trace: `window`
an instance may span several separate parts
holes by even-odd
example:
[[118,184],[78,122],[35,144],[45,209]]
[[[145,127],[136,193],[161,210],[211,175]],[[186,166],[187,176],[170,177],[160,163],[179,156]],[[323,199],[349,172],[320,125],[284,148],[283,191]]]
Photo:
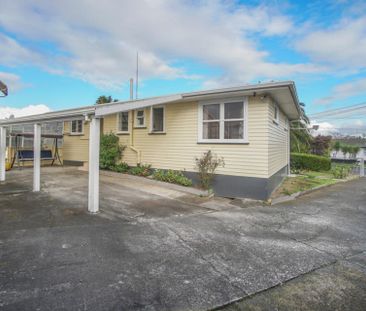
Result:
[[75,120],[71,121],[71,134],[82,134],[83,132],[83,120]]
[[274,120],[278,125],[279,123],[279,109],[277,105],[278,104],[274,104]]
[[130,112],[126,111],[118,114],[118,132],[123,133],[128,133],[129,129],[128,121],[129,119],[129,113]]
[[151,107],[151,132],[154,133],[154,132],[161,133],[165,131],[165,107],[163,106],[158,106],[156,107]]
[[136,122],[135,127],[145,127],[145,115],[144,110],[137,110],[136,113]]
[[199,135],[198,140],[199,142],[224,143],[247,143],[247,137],[246,131],[247,123],[247,98],[243,99],[239,99],[227,100],[213,103],[200,103],[199,114]]

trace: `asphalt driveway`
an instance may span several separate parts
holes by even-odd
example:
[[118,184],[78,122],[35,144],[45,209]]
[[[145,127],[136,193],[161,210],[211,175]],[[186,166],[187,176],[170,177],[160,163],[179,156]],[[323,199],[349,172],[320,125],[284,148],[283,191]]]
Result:
[[[275,207],[256,207],[244,208],[230,204],[227,200],[194,200],[191,196],[169,189],[164,192],[164,187],[137,187],[138,183],[124,182],[108,177],[102,177],[101,214],[91,215],[86,212],[86,199],[87,175],[81,172],[58,169],[43,170],[43,191],[37,194],[27,191],[31,184],[31,170],[15,171],[8,174],[8,181],[0,186],[0,309],[8,310],[203,310],[221,306],[287,282],[316,271],[336,265],[345,265],[364,277],[366,273],[366,179],[339,184],[303,197],[294,203],[289,202]],[[352,285],[355,308],[366,303],[364,282],[362,278]],[[347,295],[345,284],[338,284]],[[338,304],[336,298],[327,305]],[[241,308],[236,304],[227,308]],[[345,299],[341,294],[338,299]]]

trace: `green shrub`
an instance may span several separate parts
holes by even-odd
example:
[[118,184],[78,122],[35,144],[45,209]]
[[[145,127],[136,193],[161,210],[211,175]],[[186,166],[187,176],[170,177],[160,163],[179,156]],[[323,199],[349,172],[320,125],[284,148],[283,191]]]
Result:
[[146,165],[148,164],[142,165],[144,164],[139,164],[135,167],[131,167],[128,171],[129,174],[140,176],[146,176],[144,177],[151,175],[151,165]]
[[181,171],[167,170],[168,171],[160,170],[155,170],[153,177],[154,179],[166,182],[173,183],[185,186],[192,186],[192,180],[186,177]]
[[105,134],[101,136],[100,145],[100,168],[103,169],[112,169],[116,166],[117,161],[121,159],[122,153],[125,147],[120,145],[119,142],[119,137],[112,133],[108,133],[110,134]]
[[122,162],[120,163],[115,165],[112,169],[112,170],[120,173],[124,173],[128,172],[128,171],[130,168],[128,164],[124,162]]
[[331,171],[334,177],[334,178],[339,179],[344,179],[348,177],[351,172],[352,168],[353,167],[342,165],[335,165],[332,169]]
[[303,170],[322,171],[326,171],[330,170],[331,166],[331,161],[330,159],[326,157],[309,154],[295,153],[291,153],[291,168],[295,170]]
[[222,157],[218,157],[209,150],[203,154],[201,158],[196,158],[196,168],[198,169],[198,173],[201,185],[203,189],[210,189],[212,184],[212,182],[214,175],[215,170],[220,166],[224,166],[225,165],[224,160]]

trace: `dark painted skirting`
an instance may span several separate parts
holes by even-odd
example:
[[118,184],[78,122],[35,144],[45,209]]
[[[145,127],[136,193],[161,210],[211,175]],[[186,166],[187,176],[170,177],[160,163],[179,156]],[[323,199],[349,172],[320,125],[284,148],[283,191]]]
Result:
[[65,160],[64,159],[63,164],[66,166],[83,166],[83,163],[85,162],[81,161]]
[[[267,200],[275,189],[279,186],[282,181],[287,174],[287,165],[280,170],[269,178],[260,178],[252,177],[236,176],[216,174],[213,183],[213,189],[215,193],[220,196],[228,197],[233,198],[238,197],[255,199],[262,200]],[[183,172],[188,178],[192,179],[194,184],[199,184],[197,173],[193,172]]]

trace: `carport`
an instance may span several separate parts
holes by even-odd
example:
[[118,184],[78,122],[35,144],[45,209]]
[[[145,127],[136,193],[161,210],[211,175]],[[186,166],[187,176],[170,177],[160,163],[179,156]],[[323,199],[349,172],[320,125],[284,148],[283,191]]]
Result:
[[34,156],[33,165],[33,191],[37,192],[41,191],[41,139],[42,124],[57,121],[64,122],[83,119],[86,122],[90,122],[89,151],[88,200],[88,211],[96,214],[99,210],[99,164],[100,142],[100,121],[105,115],[152,106],[158,104],[163,104],[173,102],[182,99],[182,95],[174,95],[168,96],[139,100],[109,104],[105,104],[100,106],[91,106],[80,108],[47,113],[38,115],[0,120],[0,181],[5,181],[6,177],[6,148],[7,128],[13,125],[29,124],[33,124],[34,128],[33,152]]

